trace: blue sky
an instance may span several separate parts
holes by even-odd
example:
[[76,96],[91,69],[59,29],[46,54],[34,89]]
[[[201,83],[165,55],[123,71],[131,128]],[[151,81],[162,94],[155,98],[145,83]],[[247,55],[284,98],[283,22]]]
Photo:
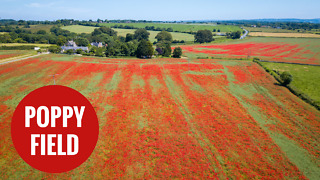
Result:
[[257,0],[171,0],[160,0],[156,1],[146,0],[98,0],[94,1],[86,0],[79,0],[75,1],[71,0],[0,0],[0,18],[5,19],[9,18],[19,20],[19,19],[32,20],[52,20],[69,18],[81,20],[96,20],[97,18],[104,19],[133,19],[137,20],[141,19],[150,20],[219,20],[242,19],[277,18],[300,18],[304,19],[313,18],[320,18],[320,14],[319,10],[320,4],[320,0],[267,0],[263,1]]

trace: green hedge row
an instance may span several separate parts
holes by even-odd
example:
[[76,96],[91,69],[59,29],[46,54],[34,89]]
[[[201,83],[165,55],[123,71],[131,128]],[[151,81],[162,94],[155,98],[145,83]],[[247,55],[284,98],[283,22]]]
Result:
[[35,50],[33,49],[37,46],[28,45],[24,45],[22,46],[0,46],[0,50]]
[[[297,88],[291,84],[290,84],[286,86],[289,90],[291,92],[295,95],[302,99],[304,101],[315,107],[316,109],[320,110],[320,102],[318,102],[314,100],[304,93],[302,92]],[[280,83],[282,84],[283,82],[280,77],[280,75],[276,72],[263,65],[258,59],[254,59],[253,61],[258,64],[262,67],[270,74]]]

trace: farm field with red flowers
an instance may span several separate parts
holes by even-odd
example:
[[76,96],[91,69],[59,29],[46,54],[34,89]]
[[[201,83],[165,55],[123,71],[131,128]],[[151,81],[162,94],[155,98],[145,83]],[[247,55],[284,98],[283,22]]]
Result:
[[[59,55],[42,55],[37,57],[0,66],[0,162],[1,166],[0,177],[6,179],[68,179],[72,178],[93,179],[204,179],[216,178],[225,179],[320,179],[320,112],[293,95],[285,88],[276,84],[274,79],[255,63],[248,61],[201,59],[188,60],[184,59],[113,59]],[[49,174],[33,169],[20,158],[13,146],[10,133],[11,118],[18,103],[30,92],[40,87],[53,84],[51,74],[57,74],[55,83],[73,88],[86,96],[93,105],[99,118],[100,130],[97,146],[89,159],[77,169],[61,174]]]
[[287,62],[309,64],[315,64],[320,65],[320,39],[314,38],[278,38],[256,37],[254,38],[247,38],[244,40],[233,41],[219,44],[190,45],[182,46],[184,53],[190,56],[199,56],[204,57],[204,56],[220,58],[248,58],[257,57],[263,60],[282,62]]
[[5,59],[21,56],[31,54],[35,54],[35,51],[25,50],[0,50],[0,62]]

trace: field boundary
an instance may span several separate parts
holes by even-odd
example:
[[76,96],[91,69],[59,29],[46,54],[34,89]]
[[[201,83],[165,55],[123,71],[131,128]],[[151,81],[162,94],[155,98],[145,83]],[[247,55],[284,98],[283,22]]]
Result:
[[17,56],[13,58],[10,58],[4,59],[0,61],[0,65],[8,64],[9,63],[23,60],[39,56],[39,55],[43,55],[41,54],[37,54],[35,55],[29,54],[27,55],[21,56]]
[[320,66],[319,64],[311,64],[301,63],[287,62],[272,61],[263,60],[259,60],[260,62],[264,62],[277,63],[287,64],[302,65],[316,66]]
[[[282,87],[285,87],[292,93],[301,99],[305,102],[311,105],[316,108],[316,109],[320,111],[320,103],[311,98],[306,94],[302,92],[297,88],[294,86],[290,84]],[[271,62],[269,61],[253,60],[253,62],[254,62],[261,66],[265,71],[271,75],[281,84],[283,83],[283,82],[278,74],[272,70],[262,64],[261,62]],[[297,65],[301,65],[303,64],[299,64]],[[306,65],[308,65],[307,63]],[[317,66],[319,66],[318,64]]]

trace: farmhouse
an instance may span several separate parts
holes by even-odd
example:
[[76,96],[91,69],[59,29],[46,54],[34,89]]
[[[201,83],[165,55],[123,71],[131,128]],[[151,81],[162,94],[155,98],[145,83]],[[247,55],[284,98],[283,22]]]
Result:
[[92,41],[91,46],[95,46],[99,48],[102,47],[103,47],[103,46],[102,42],[97,43],[99,42],[93,42]]
[[83,51],[87,51],[89,50],[88,47],[81,46],[77,46],[75,42],[73,41],[69,41],[64,45],[66,46],[61,46],[62,52],[66,51],[72,49],[70,50],[76,51],[78,49],[82,49]]

